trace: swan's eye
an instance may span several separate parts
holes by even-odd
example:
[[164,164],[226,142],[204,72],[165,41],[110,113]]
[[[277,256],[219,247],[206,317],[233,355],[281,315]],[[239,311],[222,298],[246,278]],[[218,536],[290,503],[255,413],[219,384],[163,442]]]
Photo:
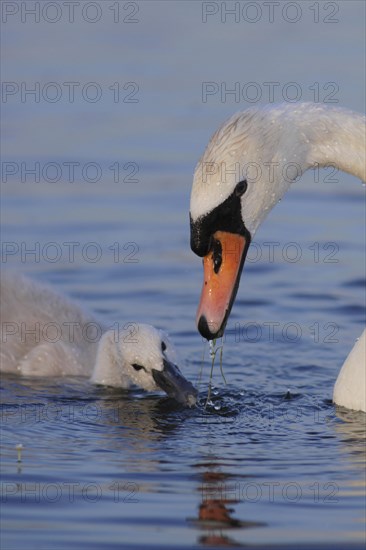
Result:
[[162,341],[161,344],[161,348],[162,352],[166,352],[164,351],[168,348],[167,347],[164,341]]
[[213,252],[212,256],[214,267],[214,272],[217,274],[219,272],[222,262],[222,246],[219,240],[214,240],[213,243],[212,248]]
[[143,370],[142,369],[146,371],[145,367],[141,365],[137,364],[133,363],[135,364],[132,364],[132,367],[137,371]]
[[235,190],[235,195],[238,197],[242,196],[246,191],[247,189],[247,180],[242,180],[236,185]]

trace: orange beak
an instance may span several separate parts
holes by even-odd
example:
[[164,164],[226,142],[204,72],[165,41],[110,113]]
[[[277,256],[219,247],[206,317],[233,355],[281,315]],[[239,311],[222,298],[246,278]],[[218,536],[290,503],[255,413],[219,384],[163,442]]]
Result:
[[246,253],[249,243],[246,238],[240,235],[218,230],[213,236],[214,244],[209,253],[203,258],[204,278],[201,296],[196,319],[198,329],[202,336],[210,340],[221,337],[224,331],[228,317],[238,289],[240,277]]

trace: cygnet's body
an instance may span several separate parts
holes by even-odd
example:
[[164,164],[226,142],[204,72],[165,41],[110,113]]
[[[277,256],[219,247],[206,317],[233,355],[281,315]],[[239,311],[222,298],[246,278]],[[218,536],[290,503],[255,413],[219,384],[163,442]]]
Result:
[[133,383],[149,391],[163,390],[182,403],[193,405],[196,399],[196,391],[190,382],[185,379],[176,365],[175,351],[168,337],[164,332],[146,324],[128,323],[108,329],[68,298],[56,292],[50,287],[35,282],[25,277],[6,272],[1,274],[0,286],[1,298],[1,360],[0,371],[26,376],[44,377],[70,375],[89,377],[93,383],[116,387],[129,388]]

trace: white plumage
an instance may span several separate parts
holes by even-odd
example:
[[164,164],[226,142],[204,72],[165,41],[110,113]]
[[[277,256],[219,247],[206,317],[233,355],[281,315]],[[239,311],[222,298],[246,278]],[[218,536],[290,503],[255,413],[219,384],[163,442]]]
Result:
[[[241,198],[241,219],[253,239],[257,229],[270,211],[284,195],[293,181],[297,180],[308,168],[332,165],[365,181],[366,177],[365,147],[366,143],[365,116],[346,109],[322,104],[302,103],[273,105],[252,108],[234,115],[215,132],[196,168],[192,187],[190,211],[192,228],[210,216],[219,227],[218,218],[211,215],[232,194],[240,180],[247,179],[247,189]],[[365,350],[366,331],[361,337],[344,363],[335,386],[333,398],[335,403],[352,409],[366,411]],[[221,308],[214,309],[219,293],[219,282],[202,296],[198,316],[204,335],[209,334],[208,321],[214,326],[224,326],[233,300],[228,297]],[[210,240],[215,238],[213,229]]]
[[366,330],[364,330],[360,338],[359,338],[349,354],[342,367],[335,384],[333,394],[333,401],[337,404],[347,408],[366,412]]
[[292,183],[311,167],[335,166],[340,170],[350,173],[365,181],[366,177],[365,148],[366,144],[365,125],[365,116],[346,109],[322,104],[304,103],[269,105],[262,107],[254,107],[235,114],[220,126],[210,140],[195,170],[191,195],[190,212],[193,221],[213,210],[231,194],[240,179],[248,179],[248,190],[242,198],[242,217],[253,239],[256,230],[271,210],[284,195]]
[[[191,384],[184,378],[175,364],[176,356],[174,348],[168,337],[164,332],[146,324],[129,323],[108,329],[92,315],[87,313],[76,303],[51,288],[10,272],[1,273],[1,372],[34,377],[44,377],[70,375],[87,376],[94,383],[103,385],[127,388],[134,384],[151,391],[163,389],[180,401],[194,404],[196,392]],[[166,384],[167,371],[170,378]]]

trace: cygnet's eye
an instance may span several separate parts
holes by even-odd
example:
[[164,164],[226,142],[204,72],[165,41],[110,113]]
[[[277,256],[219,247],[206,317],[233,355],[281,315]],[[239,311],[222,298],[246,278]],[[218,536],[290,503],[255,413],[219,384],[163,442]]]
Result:
[[135,363],[131,365],[133,366],[132,367],[137,371],[143,370],[142,369],[146,371],[145,367],[141,365]]
[[246,191],[247,189],[248,183],[247,185],[247,180],[242,180],[236,185],[235,190],[235,195],[238,197],[242,196]]
[[167,347],[164,341],[162,341],[161,344],[161,348],[162,352],[165,352],[167,348]]

